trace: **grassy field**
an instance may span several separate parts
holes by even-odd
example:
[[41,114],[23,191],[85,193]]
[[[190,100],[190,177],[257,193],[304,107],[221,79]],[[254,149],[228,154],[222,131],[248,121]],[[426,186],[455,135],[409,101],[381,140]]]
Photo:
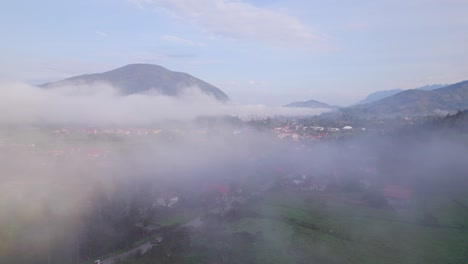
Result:
[[439,224],[433,226],[422,224],[420,220],[422,214],[416,205],[411,204],[404,210],[381,209],[352,205],[341,200],[329,199],[304,193],[276,191],[265,195],[260,201],[253,204],[248,210],[255,212],[254,216],[241,217],[224,223],[226,232],[247,232],[253,234],[261,234],[259,241],[253,245],[255,247],[256,263],[448,263],[468,263],[468,211],[446,197],[433,197],[430,202],[430,211]]
[[[347,263],[452,263],[468,263],[468,211],[451,198],[439,196],[426,200],[427,206],[425,212],[429,211],[436,221],[430,224],[421,221],[423,213],[420,206],[420,201],[412,201],[405,209],[395,210],[389,208],[379,209],[353,203],[360,197],[360,193],[325,196],[308,193],[275,190],[241,207],[226,217],[213,219],[206,225],[205,229],[190,233],[190,242],[179,248],[177,257],[170,259],[162,259],[163,253],[150,253],[138,259],[128,260],[124,263],[271,263],[318,263],[322,264]],[[467,203],[466,197],[459,197],[455,199],[463,205]]]

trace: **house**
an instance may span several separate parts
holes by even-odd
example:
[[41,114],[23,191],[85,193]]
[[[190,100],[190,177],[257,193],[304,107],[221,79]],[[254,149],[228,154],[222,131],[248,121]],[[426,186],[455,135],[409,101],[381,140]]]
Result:
[[179,199],[178,196],[169,196],[167,197],[159,197],[153,202],[152,207],[159,207],[157,206],[166,207],[171,207],[178,203]]
[[308,191],[322,192],[326,190],[328,186],[328,184],[325,180],[319,179],[312,179],[306,184],[304,184],[304,186],[301,190]]
[[216,191],[221,196],[221,200],[226,200],[228,196],[229,191],[227,187],[223,185],[218,184],[214,184],[210,186],[210,189]]
[[65,151],[60,149],[53,149],[48,151],[48,155],[54,157],[64,156],[65,155]]
[[290,173],[281,179],[280,184],[283,188],[288,188],[297,189],[303,191],[315,191],[322,192],[326,190],[328,186],[328,182],[323,179],[317,179],[305,173]]
[[99,149],[89,149],[87,152],[87,156],[91,158],[106,158],[107,156],[107,152],[103,150]]
[[412,197],[412,191],[410,188],[398,185],[388,185],[383,189],[382,193],[386,200],[387,200],[388,204],[394,208],[399,208],[404,207],[411,201]]
[[324,131],[324,127],[316,126],[310,126],[310,128],[314,131]]
[[412,196],[412,191],[408,188],[402,186],[394,185],[388,185],[383,189],[383,193],[384,197],[391,199],[399,200],[403,201],[407,201],[411,200]]

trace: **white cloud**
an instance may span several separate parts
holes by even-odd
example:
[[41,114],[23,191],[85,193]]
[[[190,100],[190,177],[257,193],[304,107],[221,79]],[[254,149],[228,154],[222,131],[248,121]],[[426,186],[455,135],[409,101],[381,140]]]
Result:
[[248,86],[255,87],[262,87],[267,85],[267,82],[265,81],[250,80],[247,82]]
[[186,39],[181,38],[173,35],[164,35],[160,38],[166,41],[175,43],[182,44],[188,46],[196,46],[200,47],[204,46],[204,43],[194,41]]
[[161,61],[170,59],[170,56],[169,56],[165,54],[157,53],[145,52],[142,52],[129,56],[130,61],[132,61],[144,63],[152,63],[159,62]]
[[279,115],[309,115],[318,114],[323,111],[316,109],[307,109],[276,107],[272,107],[261,105],[249,105],[223,104],[203,93],[195,87],[188,89],[178,98],[151,93],[126,96],[119,95],[113,87],[102,83],[98,83],[91,85],[72,86],[53,89],[43,89],[20,83],[10,82],[0,82],[0,123],[34,123],[69,123],[99,125],[113,124],[130,125],[142,125],[170,119],[175,120],[191,120],[197,116],[210,115],[231,115],[243,118],[259,117]]
[[215,0],[128,0],[138,6],[153,5],[159,10],[163,10],[181,19],[188,20],[192,23],[202,28],[202,30],[211,35],[233,39],[254,42],[261,42],[276,46],[312,46],[316,47],[323,46],[323,39],[308,26],[304,24],[295,17],[278,10],[260,7],[241,1]]
[[101,37],[106,37],[109,35],[105,32],[101,31],[95,31],[95,33]]

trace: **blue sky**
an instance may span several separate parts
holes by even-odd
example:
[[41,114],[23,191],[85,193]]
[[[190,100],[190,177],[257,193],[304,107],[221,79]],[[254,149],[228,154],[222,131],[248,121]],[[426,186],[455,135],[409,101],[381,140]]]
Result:
[[0,12],[0,33],[2,37],[0,44],[0,77],[20,80],[34,84],[61,79],[75,75],[105,71],[131,63],[154,63],[176,71],[187,72],[221,88],[237,103],[281,105],[294,101],[313,99],[340,105],[352,104],[373,91],[398,88],[407,89],[434,83],[452,83],[468,79],[468,0],[363,0],[359,1],[349,0],[249,0],[238,1],[216,0],[82,0],[78,1],[16,0],[3,2]]

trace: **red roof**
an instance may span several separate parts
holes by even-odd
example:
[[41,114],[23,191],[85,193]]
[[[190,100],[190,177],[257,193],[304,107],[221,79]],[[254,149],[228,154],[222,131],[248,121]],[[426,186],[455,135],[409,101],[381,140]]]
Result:
[[410,200],[412,196],[412,191],[409,189],[405,187],[393,185],[389,185],[385,187],[383,191],[383,195],[388,198],[392,198],[402,200]]
[[226,194],[228,193],[228,189],[225,186],[221,185],[212,185],[211,188],[215,190],[216,190],[222,194]]
[[105,151],[100,149],[89,149],[88,152],[88,154],[97,155],[105,154]]

